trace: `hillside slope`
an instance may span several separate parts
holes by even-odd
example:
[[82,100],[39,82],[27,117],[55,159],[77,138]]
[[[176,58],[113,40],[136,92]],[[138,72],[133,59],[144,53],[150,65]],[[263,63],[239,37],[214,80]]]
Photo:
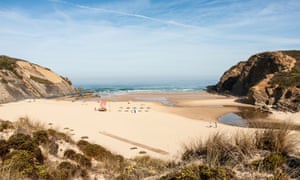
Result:
[[75,93],[75,90],[71,83],[68,79],[58,75],[49,69],[26,61],[5,56],[0,56],[0,103],[8,102],[18,100],[29,98],[36,98],[53,97],[66,95]]
[[272,107],[281,110],[295,112],[300,111],[300,51],[292,50],[294,51],[286,51],[266,52],[257,54],[250,57],[248,61],[239,62],[238,64],[232,67],[224,73],[217,85],[212,88],[219,93],[229,94],[239,96],[245,96],[247,101],[252,104],[259,105],[265,107]]

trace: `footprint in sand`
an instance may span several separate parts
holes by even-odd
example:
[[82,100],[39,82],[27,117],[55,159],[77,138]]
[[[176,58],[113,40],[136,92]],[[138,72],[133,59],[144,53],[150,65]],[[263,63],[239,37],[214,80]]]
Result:
[[139,154],[147,154],[147,152],[145,151],[140,151]]
[[136,147],[131,147],[130,150],[135,150],[139,148]]

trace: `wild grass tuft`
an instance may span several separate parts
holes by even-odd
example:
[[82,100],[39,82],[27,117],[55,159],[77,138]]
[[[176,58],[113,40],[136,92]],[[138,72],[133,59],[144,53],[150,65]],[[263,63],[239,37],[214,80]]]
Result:
[[216,166],[225,165],[234,166],[239,163],[243,161],[245,157],[251,154],[251,147],[246,146],[250,143],[248,137],[244,136],[240,136],[235,138],[235,142],[224,134],[219,132],[210,136],[205,142],[201,142],[193,143],[192,147],[186,146],[182,158],[183,160],[202,159],[210,166]]
[[45,129],[45,124],[39,121],[33,121],[28,117],[20,117],[22,118],[18,118],[20,119],[14,123],[16,128],[16,133],[30,134],[34,131],[41,130]]
[[280,126],[279,129],[269,129],[257,130],[255,134],[255,144],[258,149],[267,150],[273,152],[281,153],[286,155],[294,153],[297,145],[299,142],[295,136],[293,135],[291,129],[292,125],[291,123],[287,123]]

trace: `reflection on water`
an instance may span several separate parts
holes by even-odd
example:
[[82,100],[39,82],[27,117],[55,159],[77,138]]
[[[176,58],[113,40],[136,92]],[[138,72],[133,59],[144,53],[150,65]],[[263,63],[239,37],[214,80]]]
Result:
[[219,121],[225,124],[242,127],[258,127],[261,121],[266,119],[268,115],[268,113],[264,112],[254,108],[248,107],[238,107],[239,111],[240,112],[234,113],[229,113],[219,117]]
[[227,124],[235,126],[244,127],[248,127],[248,123],[247,120],[244,119],[240,116],[234,113],[229,113],[224,115],[219,118],[219,121],[225,124]]
[[239,112],[235,113],[240,116],[244,119],[251,120],[257,120],[266,119],[268,117],[269,113],[265,111],[262,111],[256,108],[250,107],[238,107],[239,111]]

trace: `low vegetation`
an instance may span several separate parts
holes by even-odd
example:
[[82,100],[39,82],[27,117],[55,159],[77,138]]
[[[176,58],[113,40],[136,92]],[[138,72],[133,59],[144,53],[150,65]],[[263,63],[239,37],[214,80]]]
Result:
[[288,55],[296,59],[297,61],[295,66],[292,70],[291,72],[284,72],[278,73],[272,78],[271,83],[271,84],[275,85],[275,84],[279,85],[279,87],[285,88],[295,86],[300,86],[300,51],[296,51],[296,50],[294,51],[282,51],[283,53]]
[[86,168],[90,168],[92,166],[91,161],[91,159],[79,153],[76,153],[74,150],[70,149],[69,149],[64,152],[64,157],[68,159],[72,160],[79,164],[81,166]]
[[231,179],[235,178],[235,173],[230,169],[222,167],[210,167],[206,165],[198,165],[192,164],[194,165],[185,166],[184,168],[171,173],[160,178],[160,180],[169,180],[173,179],[186,180],[184,179],[193,180],[203,180],[201,179],[208,180],[213,180],[215,179],[220,180]]
[[6,84],[8,84],[8,81],[2,77],[1,79],[1,83]]
[[46,79],[41,78],[34,76],[31,75],[30,78],[31,79],[36,82],[38,82],[38,83],[47,85],[52,84],[52,82]]
[[[22,77],[16,70],[17,63],[16,65],[17,59],[12,58],[5,56],[0,56],[0,70],[7,70],[12,72],[20,79],[22,79]],[[7,80],[3,79],[0,81],[3,83],[8,83]],[[5,71],[4,73],[6,73]]]
[[0,56],[0,69],[3,69],[13,71],[15,69],[16,65],[16,60],[12,58],[5,56]]
[[[247,172],[252,175],[248,177],[252,177],[254,172],[258,178],[280,179],[300,178],[300,173],[294,174],[299,170],[295,163],[296,162],[300,164],[300,158],[293,156],[296,152],[295,151],[299,142],[298,137],[294,137],[290,130],[290,125],[284,125],[277,129],[260,129],[252,134],[247,134],[241,133],[237,134],[232,137],[227,137],[225,134],[217,133],[211,136],[205,141],[197,142],[187,146],[182,158],[183,162],[201,162],[207,165],[208,170],[210,168],[214,169],[219,168],[229,168],[240,174]],[[199,179],[201,173],[199,169],[193,167],[193,170],[189,169],[188,173],[182,173],[187,171],[186,170],[175,173],[172,177],[176,179],[181,179],[182,174],[191,174]],[[203,179],[231,179],[232,177],[222,176],[224,177],[217,177],[210,172],[211,177],[206,177]],[[167,179],[172,179],[169,174]],[[233,177],[233,173],[229,174]],[[294,163],[290,163],[292,160]]]
[[66,81],[69,85],[73,85],[72,84],[71,80],[66,77],[61,76],[62,79]]
[[4,132],[2,131],[9,129],[13,129],[14,128],[13,123],[12,123],[9,121],[0,121],[0,132]]
[[127,159],[119,155],[114,154],[103,147],[85,140],[81,140],[74,142],[69,135],[54,129],[46,129],[44,125],[40,123],[33,122],[28,118],[22,118],[14,123],[7,121],[0,121],[1,130],[0,135],[9,134],[7,137],[1,135],[0,142],[0,179],[45,179],[49,180],[60,179],[95,179],[99,178],[124,180],[131,179],[154,179],[169,180],[177,179],[181,180],[215,179],[219,180],[240,179],[255,179],[284,180],[300,178],[300,158],[296,151],[295,139],[287,126],[283,126],[279,129],[260,129],[251,134],[240,132],[234,135],[230,136],[220,133],[212,134],[209,138],[204,141],[196,141],[186,146],[180,162],[167,162],[159,159],[155,159],[145,155],[141,155],[132,159]]

